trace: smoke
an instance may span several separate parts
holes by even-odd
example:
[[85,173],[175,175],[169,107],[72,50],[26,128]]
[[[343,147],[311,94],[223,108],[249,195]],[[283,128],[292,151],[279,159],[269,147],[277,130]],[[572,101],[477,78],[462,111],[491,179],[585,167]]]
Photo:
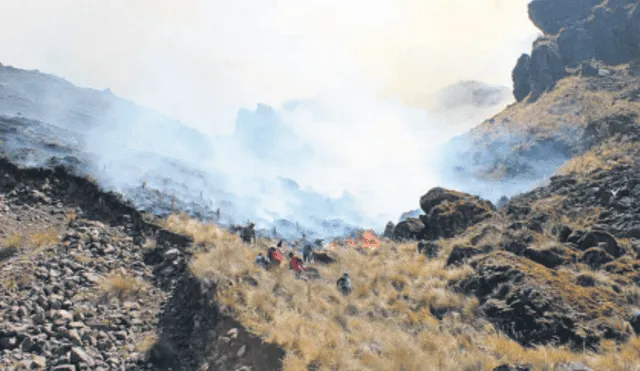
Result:
[[[386,221],[417,207],[419,196],[442,181],[435,162],[437,146],[503,108],[509,99],[487,107],[438,110],[437,91],[462,79],[511,86],[511,70],[519,54],[528,49],[536,33],[526,15],[527,0],[428,0],[339,1],[335,0],[140,1],[0,0],[0,62],[18,67],[36,69],[64,77],[81,86],[105,89],[174,118],[195,130],[190,131],[149,111],[138,112],[118,103],[104,109],[92,128],[84,130],[88,150],[99,158],[96,166],[111,169],[100,180],[121,189],[155,176],[162,185],[171,180],[185,185],[172,190],[191,198],[194,189],[202,190],[204,198],[216,203],[227,201],[240,205],[238,215],[260,215],[266,220],[312,214],[329,218],[337,217],[381,229]],[[311,194],[333,199],[330,207],[317,209]],[[295,195],[278,178],[294,179],[302,193]],[[81,106],[81,102],[56,102],[56,111]],[[148,154],[159,155],[152,162]]]

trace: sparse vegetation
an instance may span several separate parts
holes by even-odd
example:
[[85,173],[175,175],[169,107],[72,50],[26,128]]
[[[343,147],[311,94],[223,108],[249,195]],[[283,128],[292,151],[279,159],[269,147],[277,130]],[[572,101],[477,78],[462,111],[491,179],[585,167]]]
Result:
[[67,210],[65,213],[65,218],[66,216],[67,221],[74,221],[77,219],[77,215],[75,211],[71,210]]
[[116,298],[121,302],[129,300],[137,300],[141,294],[142,294],[151,286],[141,279],[136,277],[129,277],[120,272],[118,272],[103,278],[99,284],[100,290],[102,295],[102,299],[105,300],[112,298]]
[[0,243],[0,247],[10,249],[18,249],[22,247],[25,243],[25,239],[23,235],[19,233],[13,233],[8,236],[2,239]]
[[135,350],[141,353],[145,353],[149,351],[153,346],[157,340],[158,338],[157,334],[155,332],[152,332],[145,334],[142,338],[136,345]]
[[28,237],[29,245],[33,248],[39,248],[45,246],[54,245],[60,241],[60,237],[57,231],[52,228],[50,228],[45,231],[37,232],[32,234]]
[[233,235],[223,234],[218,226],[211,224],[202,224],[191,218],[185,214],[175,214],[168,217],[164,223],[164,227],[173,231],[190,236],[193,238],[196,245],[212,244],[218,241],[222,238],[230,238],[235,239]]
[[640,143],[631,141],[625,142],[615,141],[611,140],[581,155],[568,160],[557,172],[564,175],[572,174],[577,175],[579,179],[584,179],[587,175],[596,170],[610,170],[614,167],[620,165],[633,165],[640,156]]
[[[444,258],[455,243],[463,243],[462,238],[441,241],[443,256],[433,260],[415,254],[415,244],[393,244],[385,241],[380,248],[372,251],[338,248],[334,250],[338,263],[330,266],[313,265],[323,278],[317,280],[296,279],[286,266],[266,271],[254,265],[253,260],[260,250],[249,247],[223,231],[199,241],[216,246],[196,255],[190,268],[197,277],[212,279],[218,283],[217,299],[224,311],[238,319],[250,330],[268,341],[280,344],[286,351],[285,370],[301,370],[313,364],[321,369],[360,370],[490,370],[501,363],[529,364],[537,370],[551,370],[561,362],[572,361],[581,362],[597,370],[636,370],[640,352],[640,341],[636,338],[624,344],[599,353],[574,353],[564,348],[547,346],[526,348],[496,332],[493,326],[476,315],[477,299],[460,295],[449,290],[446,285],[450,280],[464,278],[472,272],[470,266],[444,269]],[[574,284],[576,275],[570,272],[549,275],[549,270],[526,260],[521,269],[531,272],[545,284],[564,289],[570,287],[564,298],[589,311],[606,311],[611,303],[606,295],[594,301],[596,290]],[[496,243],[502,227],[489,228],[486,222],[464,235],[486,243]],[[335,287],[335,280],[346,270],[353,278],[354,290],[350,296],[342,296]],[[191,236],[214,227],[189,221],[188,226],[176,226],[179,230],[192,232]]]

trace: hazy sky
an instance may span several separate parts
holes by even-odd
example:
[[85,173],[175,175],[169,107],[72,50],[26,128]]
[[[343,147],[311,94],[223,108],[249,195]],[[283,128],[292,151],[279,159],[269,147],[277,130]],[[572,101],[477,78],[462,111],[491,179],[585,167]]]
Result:
[[[208,134],[230,134],[239,108],[254,109],[258,102],[279,108],[289,100],[308,100],[322,107],[322,115],[303,109],[282,113],[282,122],[315,146],[317,158],[308,164],[315,170],[284,173],[302,183],[336,195],[344,187],[371,200],[369,212],[389,211],[391,207],[404,210],[435,182],[435,177],[415,157],[424,157],[426,150],[448,137],[422,109],[428,102],[429,93],[464,78],[511,86],[511,71],[520,53],[528,51],[537,31],[528,19],[524,0],[190,0],[0,0],[0,63],[56,74],[77,84],[98,89],[111,88],[113,93],[158,110]],[[390,199],[397,194],[393,206]]]

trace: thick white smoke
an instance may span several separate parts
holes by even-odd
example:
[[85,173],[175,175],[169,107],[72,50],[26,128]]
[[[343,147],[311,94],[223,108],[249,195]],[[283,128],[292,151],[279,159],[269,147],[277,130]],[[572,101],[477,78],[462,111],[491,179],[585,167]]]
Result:
[[[91,147],[106,163],[133,161],[122,150],[133,147],[185,161],[204,173],[221,172],[226,178],[219,183],[237,195],[252,197],[263,208],[289,214],[300,210],[278,190],[266,190],[258,180],[283,176],[331,197],[340,197],[346,189],[354,196],[365,223],[375,223],[378,228],[386,221],[418,206],[418,197],[440,181],[429,162],[436,146],[504,107],[507,102],[456,116],[446,111],[435,112],[434,93],[445,86],[468,79],[509,86],[511,70],[519,54],[527,49],[537,34],[526,15],[527,0],[409,0],[349,1],[327,0],[141,1],[117,0],[0,0],[0,62],[22,68],[34,68],[64,77],[77,84],[99,89],[111,88],[114,93],[178,119],[207,136],[206,145],[194,136],[193,143],[171,141],[173,135],[156,126],[152,116],[131,120],[128,112],[111,112],[112,123],[92,132]],[[110,182],[126,184],[138,182],[141,174],[112,170]],[[105,137],[122,143],[114,147]],[[178,179],[182,174],[164,174]]]

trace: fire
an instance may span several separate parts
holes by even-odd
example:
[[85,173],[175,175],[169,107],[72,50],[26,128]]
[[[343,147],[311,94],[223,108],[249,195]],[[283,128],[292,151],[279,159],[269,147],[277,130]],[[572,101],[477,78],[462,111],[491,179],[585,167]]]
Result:
[[[374,230],[365,231],[360,238],[356,239],[346,239],[344,245],[347,247],[355,248],[359,246],[365,249],[375,249],[380,247],[380,241],[376,236]],[[327,249],[332,250],[342,245],[335,241],[327,246]]]

